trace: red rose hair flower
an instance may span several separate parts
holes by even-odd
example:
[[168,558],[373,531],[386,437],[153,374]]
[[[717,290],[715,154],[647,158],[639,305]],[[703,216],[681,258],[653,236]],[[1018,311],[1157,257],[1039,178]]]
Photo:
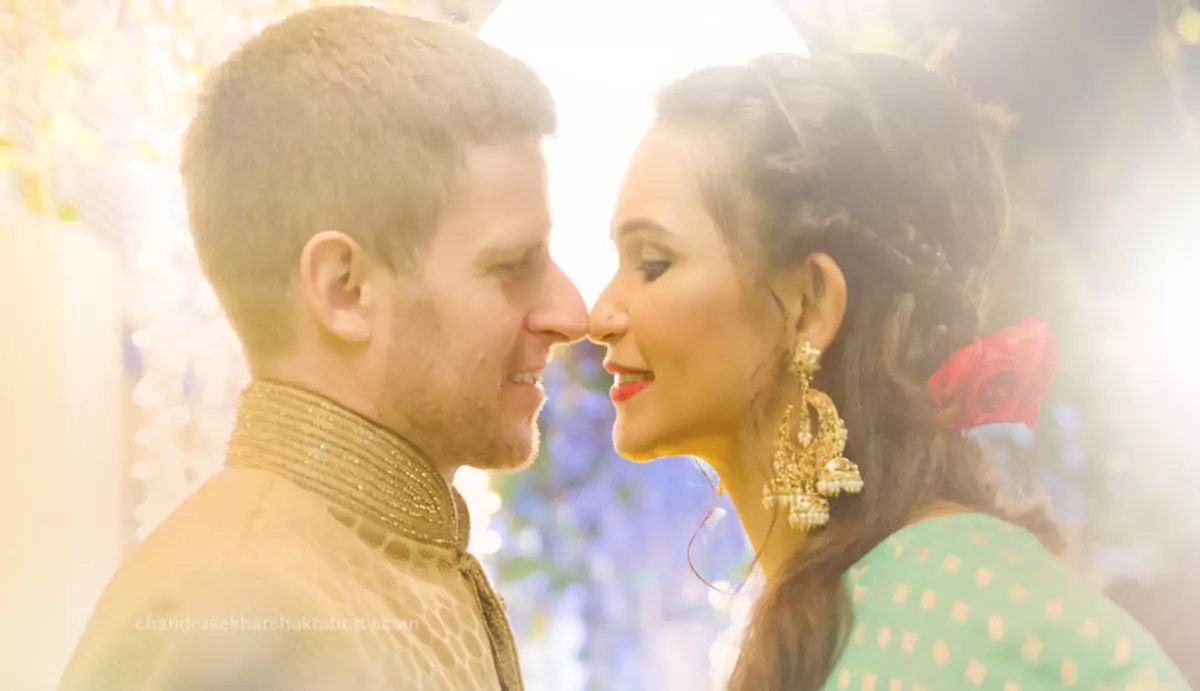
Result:
[[940,412],[945,426],[957,430],[966,430],[990,423],[1020,422],[1032,428],[1036,425],[1040,402],[1049,392],[1057,364],[1057,344],[1045,320],[1029,319],[984,338],[976,339],[973,343],[954,352],[932,376],[928,382],[933,400]]

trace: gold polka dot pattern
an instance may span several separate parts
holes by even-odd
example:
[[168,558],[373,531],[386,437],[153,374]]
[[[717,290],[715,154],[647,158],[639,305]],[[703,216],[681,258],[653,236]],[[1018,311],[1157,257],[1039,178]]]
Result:
[[996,518],[975,513],[933,518],[898,531],[846,572],[844,577],[854,606],[855,630],[826,683],[824,689],[991,689],[997,691],[1058,688],[1109,689],[1128,691],[1189,691],[1176,667],[1131,617],[1075,577],[1030,534]]

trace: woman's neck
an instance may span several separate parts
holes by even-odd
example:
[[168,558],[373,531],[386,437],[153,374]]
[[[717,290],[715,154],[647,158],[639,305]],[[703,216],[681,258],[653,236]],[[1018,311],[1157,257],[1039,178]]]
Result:
[[[763,505],[764,488],[774,475],[773,464],[775,433],[770,429],[727,449],[717,457],[707,460],[717,473],[737,512],[740,521],[758,557],[758,561],[768,582],[804,544],[805,533],[790,528],[786,509],[770,510]],[[905,523],[909,525],[938,516],[968,512],[968,508],[950,501],[936,500],[915,510]]]
[[766,432],[745,440],[717,458],[708,461],[716,471],[738,514],[739,520],[757,555],[758,561],[768,582],[803,544],[804,534],[789,527],[787,510],[768,510],[763,503],[764,488],[774,474],[772,462],[774,450],[774,432]]

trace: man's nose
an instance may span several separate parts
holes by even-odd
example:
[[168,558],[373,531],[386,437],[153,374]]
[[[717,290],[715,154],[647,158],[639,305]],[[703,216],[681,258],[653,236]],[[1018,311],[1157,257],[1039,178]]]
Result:
[[547,335],[553,343],[572,343],[583,339],[587,332],[587,310],[581,294],[578,289],[557,264],[553,264],[547,276],[547,281],[541,306],[531,316],[530,329],[536,333]]

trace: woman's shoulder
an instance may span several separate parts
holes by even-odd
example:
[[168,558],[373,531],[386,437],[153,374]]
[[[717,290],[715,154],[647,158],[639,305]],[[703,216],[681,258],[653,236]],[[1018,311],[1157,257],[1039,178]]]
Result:
[[[893,534],[846,573],[845,580],[855,606],[855,626],[838,674],[845,675],[854,666],[887,666],[934,680],[924,683],[931,688],[953,684],[1002,681],[995,689],[1042,688],[1051,683],[1083,688],[1188,689],[1182,677],[1151,636],[1134,619],[1068,569],[1030,533],[993,517],[979,514],[960,514],[929,519]],[[1128,686],[1144,679],[1146,686]]]

